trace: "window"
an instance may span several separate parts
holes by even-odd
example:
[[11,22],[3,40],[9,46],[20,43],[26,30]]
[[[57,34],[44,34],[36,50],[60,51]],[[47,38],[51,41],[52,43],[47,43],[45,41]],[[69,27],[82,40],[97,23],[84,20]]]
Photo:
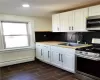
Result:
[[22,47],[29,46],[29,43],[28,36],[29,38],[28,33],[27,23],[22,23],[12,22],[8,22],[2,21],[2,25],[3,33],[4,41],[5,43],[4,48],[13,48]]

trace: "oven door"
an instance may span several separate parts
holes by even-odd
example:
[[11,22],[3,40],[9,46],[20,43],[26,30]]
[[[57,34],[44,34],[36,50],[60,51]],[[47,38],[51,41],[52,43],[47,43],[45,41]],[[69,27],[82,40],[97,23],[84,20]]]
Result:
[[76,72],[80,72],[84,74],[82,75],[86,75],[97,79],[99,78],[99,80],[100,80],[100,61],[93,60],[81,57],[76,55]]

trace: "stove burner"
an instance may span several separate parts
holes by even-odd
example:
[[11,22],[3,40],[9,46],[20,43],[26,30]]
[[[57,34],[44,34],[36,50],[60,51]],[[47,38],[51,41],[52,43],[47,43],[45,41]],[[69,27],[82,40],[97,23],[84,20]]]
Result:
[[86,50],[91,50],[87,48]]
[[100,54],[100,45],[99,47],[97,46],[89,46],[91,47],[87,47],[76,49],[76,50],[89,52],[98,53]]
[[79,55],[86,56],[94,58],[92,59],[99,58],[100,60],[100,46],[92,46],[88,47],[85,47],[77,49],[75,50],[79,52],[75,52],[78,53]]

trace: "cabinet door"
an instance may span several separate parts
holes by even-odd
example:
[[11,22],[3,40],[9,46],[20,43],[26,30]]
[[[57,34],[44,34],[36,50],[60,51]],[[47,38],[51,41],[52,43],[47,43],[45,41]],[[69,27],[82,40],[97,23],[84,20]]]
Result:
[[96,6],[89,7],[89,16],[95,16],[100,15],[100,5],[96,5]]
[[51,49],[51,63],[56,66],[61,67],[62,67],[61,56],[59,48],[55,46],[52,46]]
[[72,31],[74,30],[74,12],[73,11],[69,11],[68,14],[68,20],[69,26],[69,30]]
[[57,66],[60,67],[62,67],[61,56],[61,54],[57,52],[53,51],[52,52],[52,63]]
[[60,18],[59,14],[55,14],[53,15],[52,16],[52,31],[55,32],[60,32],[60,19],[58,18]]
[[88,16],[88,8],[82,8],[84,9],[79,9],[74,11],[74,31],[86,31],[86,20]]
[[65,32],[69,31],[69,27],[68,18],[69,14],[68,16],[68,12],[63,12],[65,13],[60,13],[60,19],[61,29],[60,27],[61,31],[61,32]]
[[64,50],[65,52],[63,54],[63,68],[68,71],[71,72],[75,73],[75,50],[69,49]]
[[46,45],[44,45],[43,52],[44,61],[46,62],[50,62],[51,58],[50,46]]
[[36,58],[42,60],[43,60],[43,52],[42,45],[40,44],[36,44]]

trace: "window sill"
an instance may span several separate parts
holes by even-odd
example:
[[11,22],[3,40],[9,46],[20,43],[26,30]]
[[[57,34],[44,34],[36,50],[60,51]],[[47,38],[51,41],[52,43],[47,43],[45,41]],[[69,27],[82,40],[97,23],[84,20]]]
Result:
[[17,48],[11,49],[6,49],[0,50],[0,52],[11,51],[19,51],[24,50],[28,50],[32,49],[30,50],[35,50],[34,47],[25,47],[21,48]]

